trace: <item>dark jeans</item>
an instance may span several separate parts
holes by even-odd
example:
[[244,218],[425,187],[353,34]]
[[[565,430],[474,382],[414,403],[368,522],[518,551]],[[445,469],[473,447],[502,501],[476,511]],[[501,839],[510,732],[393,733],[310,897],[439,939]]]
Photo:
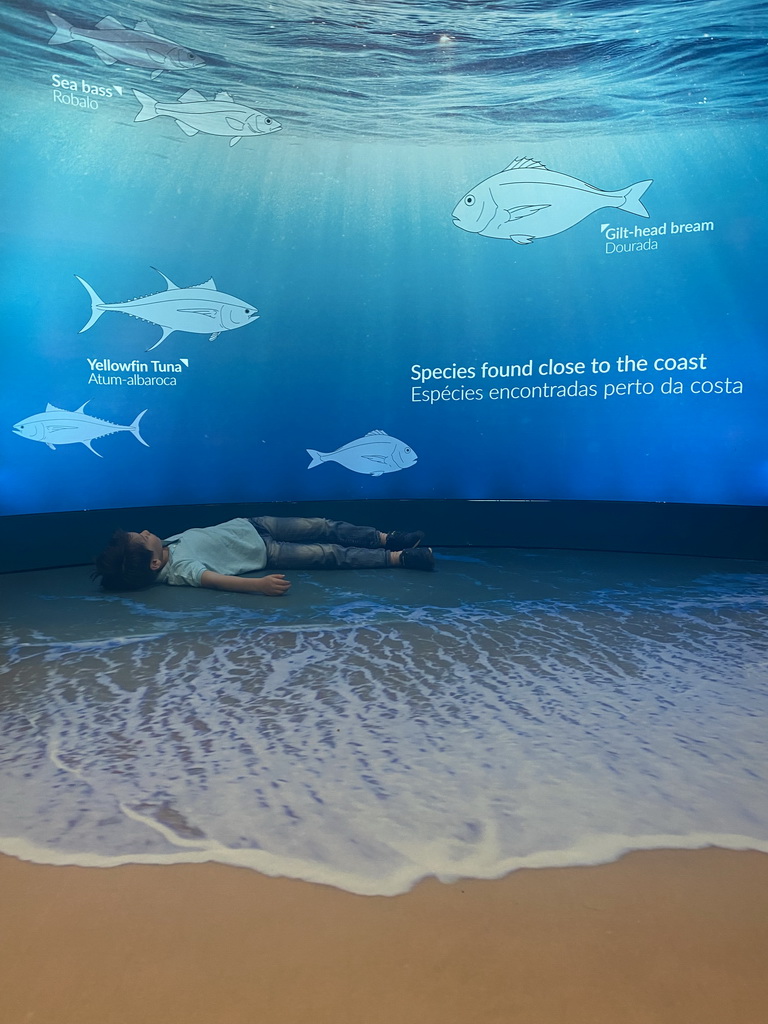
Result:
[[385,568],[388,564],[387,553],[382,546],[379,531],[372,527],[357,526],[349,523],[316,518],[262,516],[249,519],[265,541],[267,552],[267,569],[331,568]]

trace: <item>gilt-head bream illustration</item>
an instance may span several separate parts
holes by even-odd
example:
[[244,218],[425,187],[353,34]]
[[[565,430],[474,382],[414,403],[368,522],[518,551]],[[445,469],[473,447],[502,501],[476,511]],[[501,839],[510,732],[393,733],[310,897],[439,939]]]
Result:
[[652,183],[652,179],[638,182],[617,191],[605,191],[565,174],[551,170],[537,160],[524,157],[515,160],[502,171],[479,183],[461,199],[452,212],[453,222],[462,230],[492,238],[509,239],[521,245],[528,245],[538,238],[549,237],[569,229],[601,208],[613,208],[642,217],[650,216],[640,199]]
[[311,449],[306,449],[312,460],[307,468],[312,469],[325,462],[335,462],[351,471],[376,477],[408,468],[417,463],[417,455],[407,444],[381,430],[373,430],[363,436],[351,441],[332,452],[326,453]]

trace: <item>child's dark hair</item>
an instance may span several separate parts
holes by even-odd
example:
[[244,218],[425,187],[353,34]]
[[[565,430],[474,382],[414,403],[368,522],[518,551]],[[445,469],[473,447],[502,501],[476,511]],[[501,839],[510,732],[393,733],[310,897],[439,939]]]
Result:
[[111,591],[140,589],[152,585],[157,580],[157,572],[150,568],[152,553],[149,549],[131,539],[128,533],[120,529],[115,531],[108,545],[95,559],[96,569],[91,579],[101,578],[101,585],[103,589]]

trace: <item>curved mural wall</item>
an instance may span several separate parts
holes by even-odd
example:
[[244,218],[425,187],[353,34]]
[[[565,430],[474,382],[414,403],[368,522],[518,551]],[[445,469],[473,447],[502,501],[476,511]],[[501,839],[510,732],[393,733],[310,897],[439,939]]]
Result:
[[85,2],[60,8],[9,0],[0,16],[5,112],[0,124],[7,167],[1,195],[4,286],[0,513],[6,515],[154,505],[359,498],[585,499],[759,505],[768,497],[766,303],[765,5],[711,0],[671,5],[611,3],[417,3],[281,2],[273,5]]

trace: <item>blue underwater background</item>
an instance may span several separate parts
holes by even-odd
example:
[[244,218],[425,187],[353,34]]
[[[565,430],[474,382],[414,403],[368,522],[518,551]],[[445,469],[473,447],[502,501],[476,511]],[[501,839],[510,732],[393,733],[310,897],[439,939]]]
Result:
[[[551,498],[763,504],[768,494],[768,362],[765,345],[766,9],[763,3],[318,3],[243,4],[81,3],[62,9],[11,0],[0,15],[5,111],[0,130],[8,159],[0,204],[3,256],[2,426],[0,430],[0,512],[7,514],[170,504],[349,498]],[[652,179],[642,198],[648,219],[609,205],[530,245],[461,230],[451,216],[464,195],[522,157],[609,193]],[[92,304],[79,276],[108,305],[167,291],[158,270],[182,290],[210,282],[260,316],[217,336],[174,329],[157,348],[161,326],[107,309],[86,331]],[[134,89],[158,104],[177,104],[190,89],[206,104],[222,94],[280,123],[280,130],[240,139],[185,129],[166,113],[136,122],[141,106]],[[105,16],[191,51],[198,66],[141,66],[114,59],[87,36]],[[379,430],[418,456],[414,464],[370,459],[365,438]],[[29,418],[46,424],[46,436],[31,439],[13,428]],[[70,41],[50,44],[57,31],[47,11],[75,28]],[[337,452],[361,438],[363,460],[350,467]],[[550,362],[586,364],[557,375],[538,371]],[[510,216],[535,223],[527,198]],[[331,456],[310,470],[309,448]],[[509,366],[528,366],[530,376],[504,377]],[[493,395],[492,388],[523,387],[514,397]],[[128,428],[144,410],[137,441]]]

